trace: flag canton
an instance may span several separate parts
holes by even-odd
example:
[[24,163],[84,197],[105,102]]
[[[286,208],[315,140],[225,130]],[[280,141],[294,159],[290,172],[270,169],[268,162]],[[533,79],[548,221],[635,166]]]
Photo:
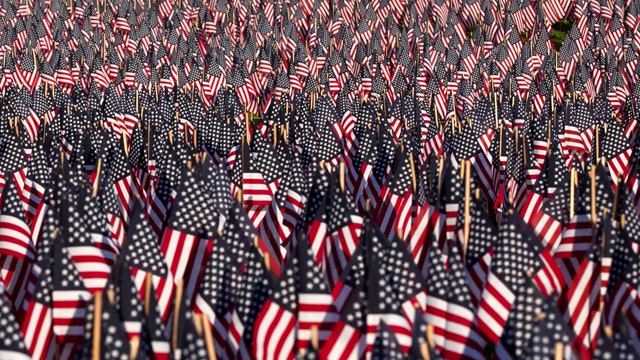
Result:
[[366,291],[362,290],[366,287],[362,284],[355,288],[354,288],[350,298],[346,302],[342,311],[341,317],[341,321],[354,328],[362,333],[366,333],[366,312],[367,308],[364,304],[368,304]]
[[53,246],[54,261],[53,265],[54,269],[53,274],[53,281],[54,291],[87,291],[83,283],[82,279],[67,250],[60,241],[54,241]]
[[507,214],[504,219],[500,227],[496,249],[491,267],[491,273],[496,275],[511,289],[516,289],[520,283],[526,271],[530,271],[535,275],[541,266],[539,255],[541,245],[535,234],[523,221],[517,214]]
[[4,187],[2,195],[2,207],[0,210],[0,214],[14,217],[20,219],[24,222],[24,208],[22,204],[21,197],[19,196],[17,186],[12,178],[10,178],[6,181],[8,182]]
[[453,137],[452,145],[453,145],[454,152],[458,161],[459,162],[473,158],[480,150],[480,145],[477,140],[477,136],[474,130],[471,126],[463,125],[462,131]]
[[[569,205],[569,198],[568,189],[564,186],[562,186],[556,190],[551,197],[545,200],[544,204],[540,210],[543,211],[547,214],[552,217],[559,222],[565,224],[570,220],[568,211]],[[565,177],[565,181],[560,183],[568,185],[568,177]]]
[[486,209],[486,205],[479,199],[472,199],[469,229],[469,242],[467,246],[467,251],[465,261],[467,267],[471,267],[492,248],[495,241],[498,237],[498,230],[487,214]]
[[251,252],[249,248],[253,241],[254,237],[258,235],[246,212],[238,202],[234,201],[230,210],[227,221],[225,223],[221,240],[229,252],[234,266],[239,267],[249,259]]
[[227,246],[222,243],[214,245],[208,264],[207,264],[200,288],[199,293],[207,302],[211,306],[218,317],[223,317],[230,309],[232,302],[232,293],[234,284],[232,284],[231,279],[237,277],[238,274],[232,274],[232,269],[231,265],[232,259],[228,253]]
[[577,127],[580,132],[583,132],[594,124],[593,118],[594,120],[593,114],[588,104],[583,100],[579,99],[573,107],[571,107],[571,111],[569,113],[569,123]]
[[144,213],[140,207],[136,205],[132,218],[123,253],[127,262],[133,267],[153,274],[161,277],[166,278],[168,274],[168,270],[158,244],[158,240],[156,239],[156,235],[148,224]]
[[[355,158],[354,164],[359,171],[361,167],[364,163],[371,165],[375,165],[377,160],[378,154],[378,137],[376,131],[377,127],[375,125],[371,127],[364,130],[362,136],[358,138],[359,140],[359,144],[358,151]],[[375,117],[372,117],[372,121],[375,121]]]
[[[103,293],[102,298],[101,327],[100,331],[101,341],[101,355],[106,359],[125,359],[129,357],[130,347],[124,327],[114,307],[108,300]],[[94,324],[95,308],[95,300],[87,305],[86,326],[84,347],[82,353],[85,357],[90,357],[92,352],[98,350],[92,348],[92,340],[93,332],[91,330]]]
[[117,262],[112,269],[106,288],[115,291],[114,307],[124,322],[135,322],[139,323],[143,321],[144,308],[130,270],[129,266],[125,258]]
[[382,259],[386,273],[389,274],[393,289],[397,296],[399,301],[403,303],[417,295],[425,289],[426,285],[419,270],[413,261],[404,244],[399,237],[394,236],[389,246],[388,255]]
[[132,174],[133,170],[130,166],[124,151],[124,144],[120,141],[119,141],[111,147],[111,151],[108,157],[109,161],[110,168],[110,174],[113,180],[117,182],[123,179]]
[[350,224],[353,223],[353,217],[359,217],[358,213],[353,202],[347,193],[334,184],[329,191],[326,206],[326,217],[328,221],[327,224],[328,232],[332,234],[337,231]]
[[249,253],[247,258],[245,270],[240,279],[240,283],[238,289],[238,300],[235,309],[245,328],[244,335],[244,339],[251,341],[251,337],[253,332],[254,321],[258,315],[269,295],[270,290],[269,277],[263,261],[262,255],[260,255],[256,249],[252,249]]
[[27,174],[28,174],[28,178],[41,185],[45,186],[49,183],[50,177],[50,169],[48,164],[47,155],[44,147],[41,142],[36,143],[29,162]]
[[36,282],[33,294],[32,296],[33,300],[47,307],[52,307],[52,293],[53,289],[52,280],[52,271],[50,262],[49,258],[40,265],[41,271]]
[[628,336],[618,331],[613,333],[610,338],[605,332],[601,333],[597,340],[596,347],[593,352],[593,357],[597,359],[610,359],[633,360],[639,358],[633,345],[633,341]]
[[203,171],[206,175],[205,186],[210,195],[212,201],[216,209],[223,214],[226,214],[231,204],[231,197],[230,180],[227,173],[220,167],[215,165],[211,156],[207,156],[203,165]]
[[560,342],[566,345],[573,339],[572,330],[567,327],[557,308],[553,295],[547,299],[543,304],[539,314],[538,319],[531,330],[530,340],[524,352],[524,358],[550,358],[554,356],[555,352],[555,343]]
[[323,275],[314,258],[312,250],[308,242],[305,237],[301,237],[296,245],[296,256],[291,258],[297,274],[297,282],[296,287],[298,292],[309,294],[329,294],[329,289],[324,279]]
[[28,163],[25,155],[16,137],[11,134],[7,134],[3,137],[3,141],[0,145],[0,167],[0,174],[4,174],[5,177],[27,167]]
[[66,208],[61,212],[64,214],[62,227],[66,229],[65,234],[66,246],[75,246],[92,245],[92,241],[87,230],[86,224],[79,210],[77,196],[74,196],[72,200],[70,199],[69,203],[65,204],[63,202],[62,206]]
[[461,200],[463,197],[463,183],[458,171],[453,165],[451,161],[447,161],[445,167],[446,167],[443,171],[442,187],[440,200],[441,210],[442,214],[446,212],[445,206],[450,205],[459,205]]
[[342,275],[341,280],[343,283],[349,286],[354,289],[364,286],[364,283],[366,279],[365,254],[364,249],[364,242],[361,241],[356,249],[352,255]]
[[372,359],[380,360],[384,359],[395,360],[403,360],[406,358],[404,353],[398,342],[396,337],[390,327],[383,321],[379,326],[377,335],[373,345],[372,355]]
[[195,173],[189,172],[185,176],[177,197],[172,207],[172,213],[168,221],[168,226],[176,230],[208,239],[214,238],[217,231],[217,224],[218,220],[214,215],[213,211],[214,207],[211,201],[211,194],[206,189],[202,183],[202,181],[197,178]]
[[385,268],[381,266],[381,259],[375,254],[369,259],[368,270],[369,271],[367,289],[368,301],[368,314],[400,314],[400,304],[394,291],[392,285],[391,276],[387,273]]
[[11,357],[10,353],[16,353],[12,356],[18,356],[18,354],[22,354],[26,359],[29,356],[21,333],[19,324],[13,314],[9,300],[5,296],[3,288],[0,286],[0,325],[0,339],[3,339],[0,343],[0,352],[6,356]]
[[[263,176],[264,180],[269,184],[273,183],[273,182],[282,178],[284,173],[284,167],[279,162],[279,157],[277,157],[274,149],[264,138],[257,136],[253,138],[251,143],[252,151],[252,164],[255,164],[258,170]],[[253,133],[259,133],[255,129]]]
[[445,265],[442,252],[435,241],[432,241],[430,247],[428,258],[428,266],[427,289],[429,296],[433,296],[442,299],[447,299],[447,292],[450,285],[449,279]]
[[59,230],[59,214],[56,206],[47,206],[46,213],[41,232],[41,236],[38,243],[36,254],[36,265],[42,268],[50,265],[50,260],[53,256],[52,251],[52,245],[57,235]]
[[607,130],[600,142],[602,145],[602,156],[606,157],[608,161],[615,158],[619,155],[630,148],[629,142],[622,129],[618,124],[614,122],[609,122]]
[[391,192],[399,196],[403,196],[412,189],[412,185],[413,181],[412,176],[413,172],[412,169],[411,158],[408,153],[404,152],[397,161],[394,171],[393,176],[389,182],[389,188]]
[[530,279],[526,279],[519,288],[517,297],[506,324],[502,338],[503,344],[509,353],[516,358],[520,358],[524,356],[524,352],[531,339],[533,327],[539,319],[544,301],[544,297]]
[[450,282],[448,300],[453,303],[460,305],[468,309],[473,309],[473,306],[470,294],[468,290],[466,270],[462,261],[462,257],[459,249],[457,245],[451,243],[449,246],[449,254],[448,258],[449,266],[448,270],[449,284]]

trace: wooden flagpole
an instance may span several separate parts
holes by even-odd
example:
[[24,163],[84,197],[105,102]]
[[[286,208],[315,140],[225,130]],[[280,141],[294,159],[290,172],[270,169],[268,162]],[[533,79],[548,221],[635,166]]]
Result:
[[570,194],[569,215],[569,219],[572,219],[574,215],[575,209],[575,181],[576,173],[575,169],[571,169],[570,172]]
[[179,315],[181,304],[181,300],[183,293],[183,280],[181,279],[177,282],[176,291],[175,302],[173,318],[172,341],[172,348],[175,350],[178,346],[178,329]]
[[204,314],[197,316],[201,319],[204,336],[207,352],[210,360],[217,360],[217,357],[214,344],[212,332],[211,327],[209,321],[206,316]]
[[101,325],[102,303],[102,291],[96,291],[94,298],[94,306],[93,333],[93,339],[92,360],[100,360],[101,356],[101,331],[102,323]]
[[145,277],[145,290],[144,307],[144,311],[146,316],[148,316],[150,312],[150,300],[152,288],[152,274],[148,271]]
[[555,346],[554,359],[555,360],[563,360],[564,358],[564,344],[561,342],[556,342]]
[[596,198],[596,184],[595,179],[596,165],[592,165],[592,166],[589,173],[590,177],[590,194],[591,216],[594,227],[597,222]]
[[463,255],[462,253],[463,259],[466,259],[467,245],[468,247],[470,228],[470,199],[471,195],[470,180],[470,160],[465,160],[464,164],[466,169],[465,174],[465,186],[464,209],[464,234]]
[[96,176],[95,183],[92,190],[92,194],[95,198],[98,194],[98,192],[100,179],[102,164],[102,159],[101,157],[97,159],[96,172]]

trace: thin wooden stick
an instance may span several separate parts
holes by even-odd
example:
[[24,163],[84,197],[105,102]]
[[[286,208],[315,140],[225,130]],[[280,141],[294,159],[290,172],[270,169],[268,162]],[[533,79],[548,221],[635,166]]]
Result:
[[178,345],[178,329],[179,315],[181,304],[181,300],[183,292],[183,281],[184,280],[180,279],[177,284],[177,285],[174,310],[173,319],[172,343],[173,349],[177,349]]
[[427,324],[426,332],[427,342],[430,349],[432,349],[434,346],[434,336],[435,330],[433,325],[431,324]]
[[200,314],[196,314],[193,316],[193,320],[194,326],[198,335],[201,336],[203,335],[203,325],[201,320],[200,318],[204,315]]
[[97,162],[96,169],[96,176],[95,183],[92,190],[92,194],[95,198],[98,194],[99,186],[101,172],[102,164],[102,158],[100,157]]
[[268,253],[264,253],[263,255],[266,269],[269,271],[271,271],[270,257]]
[[470,229],[470,200],[471,196],[470,179],[470,161],[466,160],[464,165],[466,169],[465,176],[465,187],[464,210],[464,235],[463,254],[463,259],[466,258],[467,246],[468,246]]
[[600,153],[599,138],[599,125],[596,125],[595,132],[596,157],[596,161],[598,161],[600,157]]
[[557,360],[562,360],[564,357],[564,344],[561,342],[556,342],[555,347],[554,359]]
[[575,204],[575,184],[574,180],[576,175],[576,173],[575,169],[571,169],[570,174],[570,195],[569,214],[569,218],[572,219],[574,215]]
[[314,350],[318,350],[319,346],[319,336],[318,332],[319,330],[317,325],[313,325],[310,327],[311,335],[311,340],[310,338],[311,344]]
[[596,182],[595,177],[596,169],[596,165],[592,165],[592,167],[590,171],[590,179],[591,177],[590,189],[591,197],[590,195],[591,209],[591,215],[594,226],[597,222],[596,198]]
[[123,148],[125,153],[126,157],[129,158],[129,149],[125,132],[123,132],[122,135]]
[[417,185],[416,174],[415,163],[413,155],[413,153],[410,153],[409,155],[410,165],[412,180],[412,189],[414,193],[417,191]]
[[204,332],[204,336],[207,352],[210,360],[217,360],[217,357],[214,344],[212,332],[211,327],[209,321],[205,315],[200,316]]
[[102,298],[102,291],[96,291],[94,299],[94,314],[93,325],[93,343],[92,356],[93,360],[100,360],[101,356],[101,330]]
[[152,287],[152,274],[148,271],[145,278],[145,294],[144,307],[145,315],[148,316],[150,312],[150,303]]
[[441,194],[442,186],[442,175],[444,164],[444,157],[442,156],[440,156],[439,161],[438,180],[438,192],[439,196]]
[[107,298],[110,303],[113,304],[115,303],[115,291],[112,289],[108,289],[106,293],[107,294]]
[[133,336],[131,340],[130,341],[130,351],[129,358],[131,359],[135,359],[139,350],[140,339],[139,336]]
[[345,166],[344,162],[342,162],[340,163],[339,172],[339,178],[340,188],[344,193],[345,189]]
[[420,344],[420,353],[424,360],[431,360],[429,348],[427,342],[423,342],[421,343]]

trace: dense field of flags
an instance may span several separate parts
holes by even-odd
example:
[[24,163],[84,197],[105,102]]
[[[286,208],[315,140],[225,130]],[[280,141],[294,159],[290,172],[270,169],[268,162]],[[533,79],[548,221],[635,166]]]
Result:
[[[630,0],[89,0],[0,0],[0,359],[363,359],[485,359],[640,359],[640,142],[638,117],[640,97],[640,2]],[[558,49],[550,40],[553,23],[569,20],[570,28]]]

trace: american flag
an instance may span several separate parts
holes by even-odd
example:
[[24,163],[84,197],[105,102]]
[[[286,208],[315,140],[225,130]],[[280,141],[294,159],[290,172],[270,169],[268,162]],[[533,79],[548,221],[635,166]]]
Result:
[[174,313],[173,316],[178,318],[173,321],[172,337],[173,345],[173,357],[179,359],[185,359],[192,360],[206,358],[208,354],[207,351],[204,336],[197,329],[194,320],[194,316],[189,298],[186,292],[181,292],[182,296],[174,298],[175,307],[179,309],[178,313]]
[[556,344],[560,343],[563,344],[563,357],[580,356],[584,355],[580,344],[576,344],[574,335],[572,331],[563,320],[555,301],[555,297],[549,297],[542,305],[540,310],[536,313],[537,318],[532,327],[530,339],[527,344],[524,351],[524,356],[542,357],[559,356],[555,353],[558,349]]
[[[59,350],[60,356],[66,358],[74,355],[84,341],[87,306],[91,299],[91,295],[84,285],[82,279],[67,250],[63,245],[62,241],[54,241],[52,245],[52,298],[52,308],[53,330],[57,343],[64,344]],[[59,235],[64,236],[64,233]]]
[[448,268],[449,287],[446,299],[447,303],[447,308],[445,332],[445,343],[443,348],[442,355],[447,358],[479,358],[483,357],[484,341],[474,325],[475,315],[475,309],[471,300],[467,284],[467,278],[465,269],[458,246],[449,245]]
[[106,286],[107,292],[107,296],[111,292],[113,292],[113,310],[122,321],[122,325],[128,340],[140,339],[142,335],[142,328],[144,320],[144,309],[142,300],[136,287],[133,279],[129,265],[126,261],[126,258],[119,258],[114,265]]
[[[96,244],[83,219],[79,206],[73,206],[71,202],[78,202],[78,199],[63,199],[60,205],[61,223],[61,228],[65,231],[63,239],[65,246],[79,273],[87,290],[92,294],[102,290],[105,286],[115,259],[116,254],[112,251],[105,251]],[[100,236],[98,242],[103,241]]]
[[31,232],[26,222],[24,214],[24,210],[18,188],[18,187],[12,178],[4,186],[2,197],[2,208],[0,212],[0,241],[3,245],[0,254],[14,257],[23,260],[33,260],[35,255],[35,247],[31,239]]
[[[550,255],[542,248],[533,231],[527,228],[521,218],[510,210],[502,220],[493,257],[483,293],[478,306],[477,321],[479,329],[490,342],[496,343],[502,334],[516,297],[517,284],[524,278],[525,272],[530,271],[534,277],[534,281],[540,290],[549,293],[549,287],[559,289],[563,285],[558,277],[562,275]],[[500,305],[496,307],[496,300]],[[520,232],[516,229],[525,229]]]
[[126,237],[125,245],[122,250],[121,255],[125,257],[126,261],[130,265],[133,278],[142,299],[145,292],[145,280],[150,273],[159,314],[163,322],[167,321],[169,314],[174,292],[174,279],[171,273],[159,246],[157,237],[151,228],[144,214],[141,204],[136,201],[132,215],[131,222]]
[[[121,322],[115,307],[111,302],[107,294],[99,292],[87,305],[86,322],[84,334],[85,340],[78,352],[78,355],[86,358],[91,357],[98,351],[102,354],[115,358],[121,358],[130,356],[130,346],[125,329],[124,324]],[[96,324],[95,319],[96,314],[95,307],[99,301],[100,305],[100,319],[99,323],[100,327],[98,331],[100,335],[100,348],[96,350],[93,346],[94,328]]]
[[13,314],[10,303],[2,291],[0,294],[0,320],[3,324],[2,330],[0,330],[0,334],[4,340],[0,348],[0,355],[4,358],[18,359],[22,360],[31,359],[30,355],[20,332],[20,327]]
[[270,294],[256,318],[253,330],[253,337],[255,344],[253,348],[252,357],[259,358],[280,358],[284,359],[293,358],[296,346],[296,324],[299,318],[298,310],[298,297],[296,296],[295,271],[292,267],[294,263],[293,257],[283,268],[283,276],[279,279],[271,278]]

